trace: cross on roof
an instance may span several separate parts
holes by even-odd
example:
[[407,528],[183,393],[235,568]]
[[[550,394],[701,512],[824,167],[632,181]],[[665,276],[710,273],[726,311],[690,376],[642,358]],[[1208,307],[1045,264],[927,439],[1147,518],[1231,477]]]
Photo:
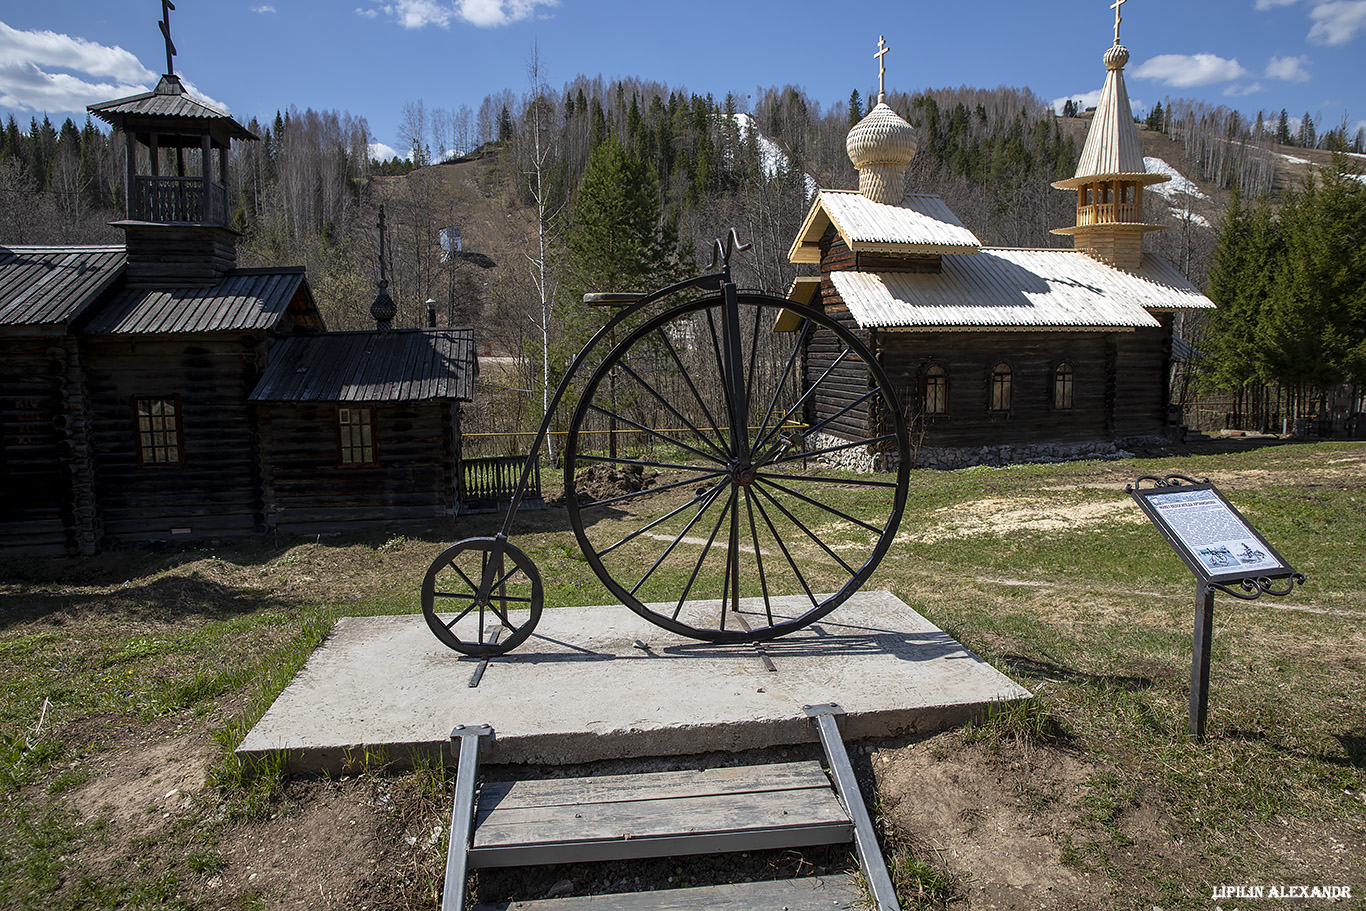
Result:
[[1128,2],[1128,0],[1118,0],[1110,7],[1115,10],[1115,43],[1117,46],[1120,42],[1120,26],[1122,22],[1121,11],[1121,7],[1123,3]]
[[879,43],[879,51],[873,55],[879,62],[880,69],[879,74],[879,102],[881,102],[885,93],[885,56],[889,49],[885,41],[885,36],[880,36]]
[[165,40],[166,48],[166,75],[174,75],[172,58],[178,53],[171,39],[169,21],[169,11],[175,9],[174,3],[169,0],[162,0],[163,14],[162,20],[158,24]]

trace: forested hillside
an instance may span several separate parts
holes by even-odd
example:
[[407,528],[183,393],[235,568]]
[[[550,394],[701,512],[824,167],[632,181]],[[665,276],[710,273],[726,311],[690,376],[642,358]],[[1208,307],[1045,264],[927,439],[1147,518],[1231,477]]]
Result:
[[[733,226],[756,248],[738,266],[741,283],[782,292],[798,272],[785,257],[817,187],[852,188],[858,180],[844,149],[846,133],[868,110],[860,92],[825,108],[793,85],[719,99],[640,79],[576,78],[557,89],[547,85],[533,59],[526,89],[488,95],[477,113],[409,102],[402,111],[408,158],[372,162],[367,122],[346,112],[287,109],[270,122],[245,124],[261,141],[236,144],[233,161],[233,226],[242,233],[240,265],[304,265],[329,327],[366,328],[378,273],[378,208],[386,207],[389,290],[399,308],[395,326],[425,325],[430,305],[440,323],[473,324],[483,354],[511,356],[523,365],[519,388],[541,390],[553,371],[545,364],[568,356],[551,345],[576,319],[585,282],[653,282],[704,266],[711,240]],[[1068,241],[1048,231],[1072,223],[1074,198],[1049,184],[1073,173],[1089,120],[1084,116],[1055,117],[1048,104],[1025,88],[962,88],[889,94],[886,103],[917,127],[921,149],[908,174],[909,190],[937,193],[987,245],[1064,246]],[[1188,175],[1147,195],[1146,220],[1170,226],[1149,244],[1203,288],[1224,207],[1237,187],[1245,203],[1267,193],[1272,203],[1313,181],[1308,158],[1362,145],[1343,128],[1318,131],[1307,114],[1293,136],[1286,115],[1252,119],[1226,108],[1170,99],[1143,122],[1145,153]],[[32,122],[25,131],[11,118],[0,136],[0,243],[119,243],[122,233],[107,226],[121,211],[124,142],[91,124]],[[645,219],[659,269],[615,272],[584,268],[601,254],[580,242],[602,206],[629,207],[632,219]],[[626,200],[582,193],[594,154],[611,144],[616,179],[649,189]],[[442,254],[441,230],[459,225],[463,250]]]

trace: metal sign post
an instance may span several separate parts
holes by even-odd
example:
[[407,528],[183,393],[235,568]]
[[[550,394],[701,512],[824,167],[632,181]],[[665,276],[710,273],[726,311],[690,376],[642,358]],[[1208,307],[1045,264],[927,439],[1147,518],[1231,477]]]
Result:
[[1220,591],[1243,600],[1255,600],[1265,594],[1284,596],[1306,581],[1304,574],[1295,571],[1207,479],[1199,482],[1179,474],[1161,478],[1146,475],[1125,488],[1196,577],[1196,608],[1194,628],[1190,704],[1190,737],[1201,742],[1206,731],[1215,591]]

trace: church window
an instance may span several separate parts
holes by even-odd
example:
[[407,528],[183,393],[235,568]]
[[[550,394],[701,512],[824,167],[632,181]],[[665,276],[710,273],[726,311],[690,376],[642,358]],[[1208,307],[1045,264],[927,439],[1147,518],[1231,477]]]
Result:
[[947,415],[948,377],[946,369],[940,365],[932,365],[925,373],[923,384],[922,407],[922,413],[926,415]]
[[1074,370],[1072,364],[1068,362],[1063,362],[1057,366],[1054,373],[1053,396],[1053,403],[1055,408],[1061,410],[1070,410],[1073,406],[1073,396]]
[[1009,364],[999,361],[992,369],[989,393],[989,410],[1002,412],[1009,411],[1011,405],[1012,383],[1012,370]]
[[353,406],[338,408],[338,420],[340,463],[344,466],[371,466],[377,464],[374,436],[374,410],[372,406]]
[[138,444],[138,457],[140,465],[180,465],[183,461],[183,447],[180,417],[181,412],[179,396],[168,398],[134,398]]

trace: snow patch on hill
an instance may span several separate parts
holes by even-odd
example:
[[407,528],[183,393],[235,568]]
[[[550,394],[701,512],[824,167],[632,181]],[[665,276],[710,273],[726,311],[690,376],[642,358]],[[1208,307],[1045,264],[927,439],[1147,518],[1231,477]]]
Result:
[[[770,178],[776,176],[781,168],[789,166],[790,162],[786,154],[780,146],[764,134],[758,127],[751,115],[744,113],[737,113],[732,116],[737,126],[741,140],[746,140],[751,132],[755,133],[756,141],[765,175]],[[817,181],[809,173],[804,175],[807,198],[815,196],[818,190]]]
[[1210,199],[1195,184],[1162,159],[1154,157],[1144,157],[1144,163],[1147,173],[1164,174],[1171,176],[1170,181],[1153,185],[1147,188],[1150,192],[1154,192],[1169,199],[1178,194],[1185,194],[1204,201]]

